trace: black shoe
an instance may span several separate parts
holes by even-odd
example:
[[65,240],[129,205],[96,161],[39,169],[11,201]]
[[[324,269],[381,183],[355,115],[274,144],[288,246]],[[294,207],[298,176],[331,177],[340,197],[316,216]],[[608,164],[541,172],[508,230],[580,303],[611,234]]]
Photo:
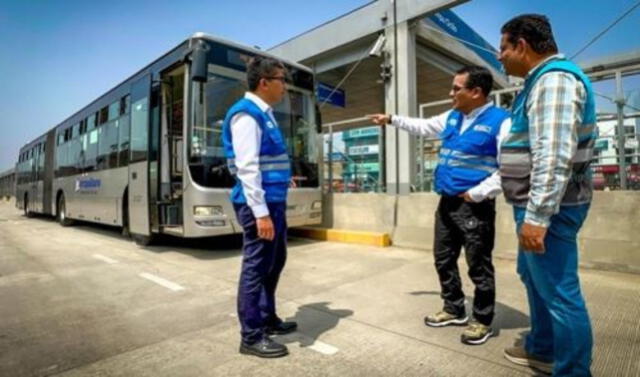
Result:
[[252,344],[247,344],[241,341],[239,352],[242,354],[252,355],[263,358],[273,358],[282,357],[288,355],[288,350],[286,346],[279,344],[266,337],[261,340],[257,342]]
[[281,322],[278,324],[274,326],[268,326],[266,329],[266,333],[270,335],[283,335],[291,333],[297,330],[297,323],[292,321],[290,322]]

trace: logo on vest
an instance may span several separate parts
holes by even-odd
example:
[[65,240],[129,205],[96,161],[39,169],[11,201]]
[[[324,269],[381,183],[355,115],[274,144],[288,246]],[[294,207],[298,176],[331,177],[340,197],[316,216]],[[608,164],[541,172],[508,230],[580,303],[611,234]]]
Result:
[[471,217],[471,218],[465,220],[465,224],[464,224],[466,229],[471,230],[476,229],[478,225],[478,221],[475,217]]
[[457,121],[454,119],[450,119],[448,122],[449,125],[455,127],[457,125]]
[[272,123],[274,122],[268,121],[267,120],[266,125],[267,127],[271,129],[275,127],[276,126]]
[[491,127],[486,125],[477,125],[473,127],[474,131],[484,132],[487,133],[491,133]]

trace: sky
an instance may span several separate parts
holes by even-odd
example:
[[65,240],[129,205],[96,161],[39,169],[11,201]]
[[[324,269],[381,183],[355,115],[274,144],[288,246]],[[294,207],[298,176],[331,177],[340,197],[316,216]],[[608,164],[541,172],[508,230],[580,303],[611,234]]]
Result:
[[[198,30],[245,44],[266,49],[370,2],[366,0],[272,0],[268,1],[228,0],[126,0],[111,0],[106,2],[67,0],[0,0],[0,130],[0,172],[14,166],[20,146],[44,133]],[[498,46],[500,26],[515,15],[523,13],[544,13],[550,18],[560,49],[570,56],[639,0],[472,0],[452,9],[492,45]],[[577,58],[577,62],[640,49],[640,7],[628,16]]]

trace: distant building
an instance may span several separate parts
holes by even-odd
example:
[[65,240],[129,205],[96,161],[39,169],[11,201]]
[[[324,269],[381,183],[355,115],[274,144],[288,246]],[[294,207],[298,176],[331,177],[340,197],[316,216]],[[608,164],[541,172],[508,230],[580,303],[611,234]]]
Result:
[[342,175],[346,191],[380,191],[380,149],[379,145],[380,127],[376,126],[372,126],[344,131],[342,134],[342,139],[344,143],[345,157],[343,164]]
[[[594,161],[592,165],[594,176],[594,185],[596,189],[603,189],[607,187],[611,189],[615,189],[619,188],[620,177],[618,145],[618,135],[617,120],[607,120],[598,122],[597,127],[599,136],[595,143],[594,152]],[[624,152],[627,171],[628,184],[630,188],[635,188],[640,185],[640,149],[638,144],[637,123],[637,119],[628,119],[624,121],[625,135],[625,148]]]

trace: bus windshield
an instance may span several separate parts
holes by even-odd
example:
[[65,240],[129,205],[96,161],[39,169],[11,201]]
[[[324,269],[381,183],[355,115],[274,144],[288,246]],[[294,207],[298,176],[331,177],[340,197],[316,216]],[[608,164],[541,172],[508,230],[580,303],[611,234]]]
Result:
[[[198,184],[208,187],[231,187],[234,182],[227,169],[222,140],[222,124],[228,109],[246,93],[246,85],[241,78],[233,78],[217,73],[210,72],[207,83],[192,82],[192,114],[188,153],[190,170],[193,178]],[[309,92],[290,86],[284,99],[274,107],[274,115],[286,140],[292,165],[293,187],[318,187],[318,166],[317,135],[315,127],[313,98]]]

